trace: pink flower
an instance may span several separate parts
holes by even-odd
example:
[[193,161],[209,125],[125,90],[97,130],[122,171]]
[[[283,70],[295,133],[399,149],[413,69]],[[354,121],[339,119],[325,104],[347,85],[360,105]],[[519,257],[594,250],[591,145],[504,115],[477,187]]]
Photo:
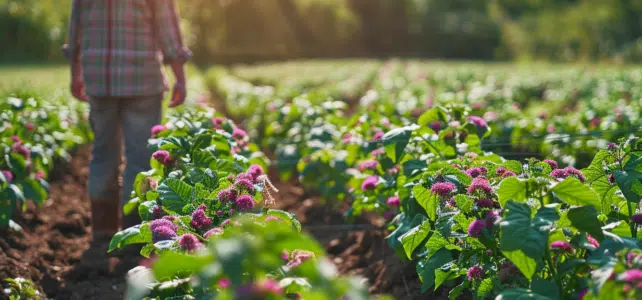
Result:
[[202,244],[198,238],[194,235],[189,233],[185,234],[184,234],[178,239],[179,246],[183,249],[191,252],[202,246]]
[[222,190],[217,194],[218,201],[219,200],[221,202],[231,202],[236,200],[237,196],[237,191],[232,189],[228,189],[230,188]]
[[221,227],[225,227],[227,225],[231,223],[231,219],[227,219],[225,220],[221,223]]
[[245,194],[240,196],[236,199],[235,203],[239,210],[249,210],[253,208],[255,204],[254,199],[249,195]]
[[0,171],[4,176],[6,180],[6,181],[10,183],[13,179],[13,175],[10,171],[6,170],[1,170],[3,171]]
[[490,230],[498,219],[499,219],[499,216],[492,210],[488,212],[484,219],[486,228]]
[[257,283],[256,287],[256,292],[260,295],[280,295],[283,293],[283,289],[280,286],[278,281],[270,279],[266,279]]
[[550,134],[554,133],[556,131],[556,127],[553,125],[551,124],[547,126],[547,132]]
[[441,127],[441,123],[439,121],[435,121],[430,123],[430,128],[437,133],[440,131]]
[[222,228],[216,227],[212,229],[211,229],[204,234],[204,238],[206,238],[206,239],[213,235],[215,236],[220,235],[222,235],[224,231],[223,230]]
[[235,128],[233,131],[232,135],[234,139],[239,140],[240,140],[244,139],[247,135],[245,131],[239,128]]
[[468,228],[468,232],[469,236],[474,237],[480,237],[482,233],[482,230],[486,227],[486,223],[484,221],[480,220],[475,220],[470,224]]
[[155,136],[161,132],[166,130],[168,129],[167,126],[163,125],[156,125],[151,128],[151,135],[154,136]]
[[608,150],[611,151],[615,151],[613,150],[617,149],[617,145],[614,143],[609,143],[607,147]]
[[164,220],[168,220],[168,221],[172,222],[177,218],[174,216],[168,215],[163,217]]
[[500,175],[502,175],[509,170],[505,169],[507,168],[502,167],[498,167],[496,170],[496,175],[502,176]]
[[231,285],[231,281],[229,279],[225,278],[221,279],[220,279],[217,284],[218,288],[223,289],[227,288]]
[[222,126],[224,122],[224,119],[219,117],[216,117],[212,119],[212,124],[215,129],[222,129]]
[[156,190],[158,186],[158,183],[151,177],[146,177],[145,180],[149,185],[149,186],[152,190]]
[[379,148],[377,149],[372,151],[371,154],[375,157],[382,155],[386,154],[385,153],[385,150],[383,148]]
[[378,162],[375,160],[368,160],[359,164],[359,170],[363,172],[363,171],[368,170],[376,170],[378,166]]
[[388,220],[389,219],[393,218],[395,215],[395,213],[390,211],[387,211],[383,213],[383,217]]
[[241,173],[237,175],[235,182],[237,182],[241,180],[246,180],[254,184],[255,180],[255,179],[251,174],[247,173]]
[[12,151],[15,153],[17,153],[23,156],[28,160],[30,157],[30,152],[21,142],[17,142],[12,145]]
[[585,176],[578,170],[574,168],[569,166],[569,167],[564,168],[564,172],[565,170],[569,176],[574,176],[582,182],[585,182],[586,180]]
[[615,174],[610,174],[608,178],[609,183],[613,184],[616,183],[616,179],[614,175]]
[[552,160],[544,160],[543,162],[549,165],[553,170],[558,168],[558,163],[556,161]]
[[557,250],[564,252],[573,252],[573,248],[572,247],[568,242],[564,241],[555,241],[551,243],[550,248],[550,249]]
[[284,249],[281,253],[280,258],[281,256],[281,259],[285,261],[289,261],[289,253],[288,251]]
[[488,127],[488,125],[486,121],[482,118],[477,116],[470,116],[469,118],[468,116],[468,121],[469,121],[478,127]]
[[589,234],[587,234],[587,240],[590,241],[588,242],[594,246],[594,247],[599,248],[600,245],[598,241]]
[[635,214],[637,215],[632,215],[631,218],[633,223],[638,224],[642,224],[642,214]]
[[241,180],[237,180],[234,185],[234,188],[239,191],[246,191],[251,194],[253,194],[255,193],[255,189],[253,184],[250,180],[246,179],[239,179]]
[[348,143],[349,143],[352,137],[353,136],[349,133],[345,133],[343,137],[342,138],[342,142],[347,144]]
[[569,176],[568,172],[563,169],[556,169],[552,171],[551,170],[550,176],[554,178],[559,180],[567,178]]
[[31,123],[27,123],[23,126],[29,131],[33,131],[35,129],[35,125]]
[[638,269],[630,269],[632,270],[628,270],[625,272],[623,277],[625,281],[632,283],[633,282],[638,282],[642,281],[642,270]]
[[292,268],[298,266],[302,263],[306,261],[315,257],[313,252],[298,250],[294,250],[290,256],[290,258],[287,264],[288,267]]
[[192,212],[190,225],[195,228],[201,230],[202,230],[206,229],[210,227],[212,223],[212,219],[208,218],[204,209],[197,209],[193,213]]
[[154,205],[152,209],[152,215],[154,219],[154,220],[159,219],[161,219],[164,213],[164,212],[161,206],[159,205]]
[[467,190],[467,193],[471,195],[476,192],[480,192],[486,195],[491,195],[493,194],[493,190],[487,180],[479,177],[478,178],[474,178],[471,184]]
[[150,223],[149,228],[152,232],[158,227],[167,227],[171,229],[173,230],[171,231],[175,231],[177,230],[177,226],[176,225],[172,223],[172,221],[165,219],[157,219],[159,220],[155,220]]
[[398,208],[400,205],[400,198],[397,196],[391,196],[393,197],[389,197],[386,202],[388,206],[395,208]]
[[369,190],[373,190],[375,189],[379,179],[378,176],[370,176],[366,178],[362,184],[362,190],[365,191]]
[[44,179],[45,177],[45,173],[42,171],[38,170],[37,172],[36,170],[35,177],[37,179]]
[[449,182],[437,182],[432,185],[431,190],[430,188],[431,193],[436,194],[443,198],[445,198],[449,196],[456,188],[456,187],[453,183]]
[[252,178],[256,181],[258,177],[264,174],[264,170],[263,169],[260,165],[256,164],[252,164],[248,169],[248,171],[247,173],[252,176]]
[[483,173],[482,169],[478,168],[471,168],[467,170],[466,169],[466,174],[472,178],[475,178],[483,175]]
[[11,136],[10,139],[16,143],[20,143],[22,142],[20,138],[17,136]]
[[481,266],[476,265],[469,268],[469,270],[467,272],[467,277],[469,281],[477,280],[482,278],[483,274],[483,270]]
[[588,289],[584,288],[586,289],[582,289],[578,294],[578,300],[583,300],[583,299],[588,292]]
[[154,152],[152,156],[152,158],[165,165],[169,164],[171,161],[172,160],[169,152],[164,150],[159,150],[155,152]]
[[478,158],[479,155],[477,153],[473,152],[469,152],[465,153],[465,156],[471,158],[471,159],[475,159]]
[[171,228],[167,226],[158,226],[160,227],[155,227],[152,231],[152,243],[156,243],[161,241],[170,240],[174,238],[178,236],[177,235],[175,231]]
[[481,209],[484,208],[491,208],[495,206],[495,202],[491,199],[480,199],[476,201],[477,207]]
[[377,131],[373,136],[373,141],[377,141],[381,139],[384,135],[383,131]]
[[516,176],[516,173],[508,170],[505,171],[507,172],[505,172],[500,176],[504,178],[509,177]]

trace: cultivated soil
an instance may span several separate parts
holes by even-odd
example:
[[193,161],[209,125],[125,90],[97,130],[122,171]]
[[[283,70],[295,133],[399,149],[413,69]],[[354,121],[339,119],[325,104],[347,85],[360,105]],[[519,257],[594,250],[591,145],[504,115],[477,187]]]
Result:
[[[125,289],[125,277],[128,270],[143,262],[136,248],[125,249],[125,252],[107,254],[108,240],[92,242],[90,204],[86,192],[86,186],[90,153],[89,148],[81,148],[74,156],[70,163],[58,166],[52,177],[50,192],[51,199],[42,207],[29,206],[28,211],[13,219],[24,228],[20,232],[9,230],[0,231],[0,278],[24,277],[32,280],[41,287],[41,291],[48,299],[122,299]],[[306,194],[296,183],[276,183],[280,191],[277,197],[277,207],[295,213],[307,231],[319,240],[326,248],[330,257],[342,274],[359,275],[367,280],[373,294],[390,294],[396,299],[414,299],[441,298],[442,294],[420,295],[420,283],[412,264],[400,260],[383,240],[388,233],[379,227],[384,223],[374,216],[364,216],[347,225],[342,214],[345,208],[323,203],[318,196]]]

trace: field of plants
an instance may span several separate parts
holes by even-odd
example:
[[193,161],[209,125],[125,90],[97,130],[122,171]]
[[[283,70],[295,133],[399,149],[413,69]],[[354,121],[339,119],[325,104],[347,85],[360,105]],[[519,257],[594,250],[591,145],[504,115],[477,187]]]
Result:
[[323,60],[212,68],[201,73],[192,71],[189,102],[181,108],[167,111],[163,123],[153,127],[151,169],[139,174],[125,211],[141,215],[142,223],[118,232],[107,245],[91,242],[89,201],[85,195],[89,141],[93,138],[87,120],[87,105],[71,100],[59,85],[50,89],[6,88],[2,89],[0,180],[0,277],[7,278],[4,293],[12,299],[50,298],[67,299],[411,299],[636,299],[642,296],[642,251],[637,232],[642,221],[642,140],[638,140],[642,124],[642,68],[598,66],[487,64],[402,60]]

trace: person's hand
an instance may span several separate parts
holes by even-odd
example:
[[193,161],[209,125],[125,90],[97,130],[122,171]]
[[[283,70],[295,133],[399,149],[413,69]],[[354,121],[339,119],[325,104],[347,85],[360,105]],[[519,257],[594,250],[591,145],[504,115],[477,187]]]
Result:
[[177,81],[174,86],[172,92],[172,96],[169,103],[168,107],[171,108],[177,107],[183,104],[186,98],[187,93],[186,89],[186,85],[185,81]]
[[71,92],[73,96],[77,99],[81,101],[86,102],[88,101],[88,97],[86,94],[85,89],[85,85],[82,79],[80,78],[74,78],[72,79],[71,88]]

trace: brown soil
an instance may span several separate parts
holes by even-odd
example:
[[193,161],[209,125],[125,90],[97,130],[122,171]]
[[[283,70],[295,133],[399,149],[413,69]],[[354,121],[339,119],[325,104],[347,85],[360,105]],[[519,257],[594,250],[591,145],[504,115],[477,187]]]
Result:
[[[69,164],[58,167],[52,181],[50,191],[51,199],[42,208],[32,207],[15,219],[24,229],[20,232],[8,230],[0,232],[0,278],[12,277],[24,277],[32,280],[41,287],[43,294],[49,299],[122,299],[125,288],[125,276],[127,271],[140,263],[140,256],[131,248],[124,253],[107,254],[108,240],[93,242],[91,236],[91,218],[89,200],[85,193],[88,170],[89,150],[85,147],[77,153]],[[374,216],[362,216],[352,224],[346,224],[342,212],[347,208],[323,203],[318,196],[310,195],[295,183],[277,183],[279,190],[277,207],[295,213],[307,231],[325,245],[330,257],[342,274],[360,275],[368,280],[372,293],[392,295],[396,299],[428,299],[439,295],[420,295],[420,283],[412,264],[400,260],[383,240],[388,233],[378,227],[383,225],[382,220]]]
[[375,216],[362,216],[350,224],[346,224],[342,213],[347,207],[339,208],[322,202],[320,197],[307,195],[302,188],[293,183],[278,183],[279,191],[276,207],[296,214],[297,218],[303,225],[303,230],[313,235],[318,241],[324,245],[329,255],[341,274],[357,275],[365,278],[370,286],[370,292],[374,294],[386,294],[398,299],[447,299],[447,293],[421,294],[421,283],[412,263],[402,261],[387,244],[384,239],[390,233],[380,227],[386,222]]
[[90,155],[87,147],[79,150],[70,163],[61,165],[56,169],[50,188],[50,199],[43,207],[37,208],[33,206],[14,220],[24,228],[19,232],[9,230],[0,232],[0,278],[13,277],[23,277],[32,280],[41,287],[46,298],[55,299],[122,299],[125,287],[124,277],[128,270],[136,266],[138,262],[138,256],[121,254],[107,255],[108,241],[92,242],[90,225],[91,219],[89,200],[86,194],[87,168]]

